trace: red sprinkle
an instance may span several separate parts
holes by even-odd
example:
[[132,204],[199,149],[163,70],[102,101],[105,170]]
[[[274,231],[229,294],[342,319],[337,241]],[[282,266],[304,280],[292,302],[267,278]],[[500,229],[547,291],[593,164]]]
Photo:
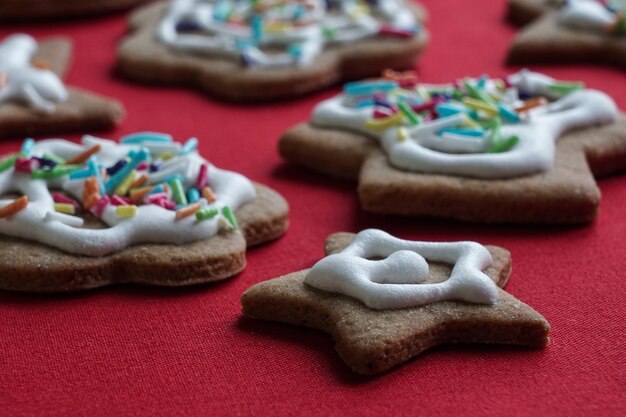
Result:
[[54,202],[58,203],[69,204],[70,204],[78,208],[80,205],[77,201],[62,194],[57,192],[53,192],[52,195]]
[[97,218],[101,217],[107,205],[111,202],[110,198],[106,195],[100,197],[94,205],[91,210],[92,214],[94,214]]
[[147,162],[141,162],[137,167],[136,169],[137,171],[146,170],[150,167],[149,166]]
[[208,185],[208,165],[206,164],[202,164],[199,171],[196,184],[197,188],[201,189]]
[[381,27],[378,33],[381,36],[390,36],[404,38],[411,38],[415,36],[415,32],[399,29],[389,26],[384,26],[382,27]]
[[17,158],[15,162],[15,165],[14,170],[17,172],[31,173],[33,170],[39,167],[39,163],[36,160],[27,158]]
[[116,205],[114,206],[128,205],[132,204],[132,202],[126,198],[117,195],[113,195],[111,198],[111,204]]

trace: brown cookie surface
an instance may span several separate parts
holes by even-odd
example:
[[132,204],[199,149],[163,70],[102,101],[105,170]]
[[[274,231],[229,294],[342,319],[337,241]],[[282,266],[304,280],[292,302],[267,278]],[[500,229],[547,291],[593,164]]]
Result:
[[358,192],[362,207],[367,211],[408,215],[423,215],[481,222],[564,223],[584,223],[592,221],[596,217],[600,201],[600,193],[594,178],[620,172],[626,170],[626,116],[621,115],[615,124],[569,132],[558,140],[554,168],[547,172],[510,179],[480,179],[403,171],[390,165],[375,141],[361,135],[340,130],[319,128],[308,124],[299,125],[286,133],[281,139],[279,146],[280,153],[287,161],[305,166],[314,170],[344,178],[353,178],[359,181]]
[[[329,48],[316,58],[312,65],[301,68],[252,69],[243,67],[239,63],[225,59],[207,58],[171,50],[156,39],[156,28],[167,4],[162,2],[144,7],[133,14],[130,21],[130,33],[120,46],[118,54],[118,68],[121,74],[135,81],[195,88],[224,100],[253,102],[288,98],[312,92],[345,80],[356,79],[379,74],[385,68],[405,69],[411,67],[428,40],[424,29],[419,37],[406,40],[382,38],[362,40],[348,45]],[[424,14],[422,8],[414,7],[414,13],[423,20]]]
[[[252,318],[282,322],[321,330],[330,334],[336,343],[335,348],[343,360],[357,373],[369,375],[383,372],[403,362],[436,345],[464,343],[494,343],[542,347],[548,344],[549,325],[544,318],[530,307],[500,289],[498,304],[490,306],[451,301],[439,302],[419,307],[391,310],[373,310],[353,298],[316,289],[305,284],[303,280],[308,270],[303,270],[255,285],[242,296],[243,313]],[[493,258],[493,265],[484,271],[500,288],[505,285],[511,270],[511,260],[509,252],[499,247],[487,246]],[[346,247],[355,236],[347,233],[339,233],[330,236],[326,243],[326,254],[336,253]],[[450,265],[431,263],[429,283],[445,281],[449,276],[451,269]]]
[[[113,254],[97,257],[74,255],[40,243],[0,235],[0,289],[34,292],[61,292],[82,290],[117,283],[132,283],[167,286],[179,286],[197,284],[221,280],[235,275],[245,267],[246,246],[256,245],[276,238],[285,232],[288,225],[288,207],[285,200],[278,193],[266,186],[255,184],[257,194],[254,200],[244,205],[235,213],[240,229],[235,231],[224,231],[206,240],[181,245],[165,244],[141,244],[132,246]],[[86,218],[86,227],[104,227],[89,214]]]
[[560,0],[509,0],[507,10],[507,19],[512,22],[519,25],[526,25],[543,14],[554,9],[564,2]]
[[507,63],[515,65],[546,63],[602,63],[626,69],[626,37],[570,28],[558,22],[558,11],[549,11],[522,29],[515,38],[508,52]]
[[8,22],[18,22],[34,20],[41,20],[55,18],[61,18],[78,17],[110,13],[115,11],[127,9],[140,3],[145,0],[90,0],[86,1],[82,0],[0,0],[0,20]]
[[[66,101],[56,105],[52,114],[39,111],[21,103],[8,102],[0,104],[0,138],[14,137],[84,131],[106,130],[114,127],[120,123],[124,116],[123,106],[119,102],[81,89],[68,87],[69,97]],[[45,64],[61,78],[66,74],[71,57],[71,41],[66,38],[54,38],[39,43],[39,47],[33,60]]]

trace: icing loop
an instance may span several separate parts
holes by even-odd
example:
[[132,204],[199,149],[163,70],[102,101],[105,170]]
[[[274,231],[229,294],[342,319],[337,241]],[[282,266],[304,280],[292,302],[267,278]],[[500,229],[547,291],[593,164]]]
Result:
[[0,103],[11,101],[17,101],[25,103],[38,110],[50,113],[54,111],[55,105],[68,99],[68,93],[62,82],[56,74],[47,69],[37,68],[30,63],[37,50],[37,43],[30,35],[18,34],[6,38],[0,45],[0,74],[5,81],[0,83]]
[[[15,193],[25,194],[28,204],[6,216],[0,216],[0,233],[36,241],[76,254],[92,256],[105,255],[139,243],[165,243],[182,244],[206,239],[218,233],[219,229],[237,227],[233,211],[255,197],[255,191],[251,182],[239,174],[218,169],[201,158],[196,151],[197,140],[191,139],[183,145],[175,142],[167,135],[152,133],[141,133],[124,137],[120,143],[88,136],[83,137],[81,145],[58,139],[25,142],[20,152],[0,162],[0,194]],[[82,218],[74,216],[80,209],[87,210],[109,227],[100,229],[81,228],[83,224]],[[14,200],[0,200],[0,211],[14,204]]]
[[558,18],[560,23],[576,29],[585,29],[598,32],[607,32],[618,35],[622,35],[626,34],[626,23],[624,20],[624,13],[626,10],[626,2],[622,0],[610,0],[603,2],[595,0],[570,0],[560,9]]
[[[442,243],[409,241],[396,238],[380,230],[368,229],[359,233],[351,244],[339,253],[328,256],[315,264],[305,277],[305,283],[321,290],[343,294],[358,299],[370,308],[377,309],[394,309],[420,306],[440,301],[457,300],[480,304],[495,304],[498,300],[498,289],[492,280],[481,271],[490,266],[492,262],[491,256],[486,248],[476,242],[462,242]],[[428,266],[426,260],[454,264],[449,280],[440,283],[424,284],[428,276]],[[367,258],[385,258],[380,260],[371,260]]]
[[213,56],[219,56],[243,61],[245,65],[261,67],[282,67],[292,65],[308,65],[328,45],[351,42],[378,34],[395,36],[412,37],[418,33],[418,25],[413,15],[402,0],[379,0],[371,3],[359,0],[181,0],[172,0],[157,30],[157,38],[167,46],[182,51]]
[[320,127],[339,128],[361,133],[378,140],[393,166],[411,171],[486,178],[505,178],[527,175],[551,169],[554,163],[555,143],[562,134],[572,129],[610,123],[616,119],[618,112],[614,101],[602,92],[584,89],[581,84],[560,82],[544,75],[524,70],[505,79],[465,79],[449,85],[426,85],[392,73],[383,80],[346,84],[343,94],[320,103],[314,110],[311,123]]

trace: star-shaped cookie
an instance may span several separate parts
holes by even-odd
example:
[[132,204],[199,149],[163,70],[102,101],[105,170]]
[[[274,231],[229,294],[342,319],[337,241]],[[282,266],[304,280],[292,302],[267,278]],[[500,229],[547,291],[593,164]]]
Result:
[[[34,135],[102,130],[113,128],[121,121],[124,115],[124,109],[119,102],[78,88],[67,87],[67,95],[62,102],[55,103],[48,110],[44,111],[33,106],[23,100],[0,100],[0,137],[22,137]],[[60,37],[44,40],[36,45],[36,51],[32,57],[32,64],[35,69],[39,68],[44,71],[49,70],[61,80],[67,71],[71,56],[72,45],[70,39]],[[12,39],[19,43],[16,53],[20,53],[19,48],[24,44],[35,44],[34,40],[26,35],[15,35],[10,38],[4,39],[5,43]],[[0,97],[4,93],[4,89],[9,88],[11,80],[7,75],[5,82],[0,83]],[[0,73],[2,67],[0,62]]]
[[363,209],[370,212],[441,217],[470,221],[497,223],[508,222],[535,223],[584,223],[592,221],[597,215],[601,194],[594,178],[626,170],[626,116],[620,114],[615,122],[601,126],[575,129],[561,136],[556,145],[554,166],[546,171],[511,177],[479,178],[470,176],[414,171],[399,168],[391,163],[378,142],[363,132],[339,127],[324,126],[311,122],[298,125],[285,133],[279,143],[279,152],[285,160],[325,174],[358,181],[358,195]]
[[626,69],[626,36],[622,34],[615,34],[609,33],[608,29],[595,29],[578,27],[564,23],[560,17],[561,9],[547,2],[542,6],[532,1],[527,5],[534,4],[536,8],[531,7],[533,11],[526,15],[518,10],[525,7],[520,5],[516,10],[511,10],[509,15],[518,17],[517,22],[522,23],[531,22],[522,29],[515,38],[509,50],[507,57],[507,63],[511,65],[525,65],[545,63],[549,64],[572,63],[602,63]]
[[[375,75],[385,68],[407,69],[413,66],[415,60],[426,44],[428,36],[426,30],[422,28],[417,36],[406,37],[390,36],[376,36],[324,48],[312,61],[305,64],[265,68],[248,67],[237,60],[204,55],[170,48],[158,39],[157,30],[170,3],[159,2],[144,7],[133,13],[130,19],[130,32],[119,47],[117,68],[123,76],[138,82],[190,87],[221,99],[240,102],[255,102],[289,98],[319,90],[342,81]],[[425,19],[425,11],[414,3],[406,4],[419,22]]]
[[57,18],[66,19],[72,17],[79,17],[104,14],[120,10],[128,9],[144,0],[92,0],[88,1],[68,0],[0,0],[0,20],[8,22],[17,22],[37,20],[37,21]]
[[[369,375],[384,372],[437,345],[465,343],[492,343],[542,347],[548,344],[549,325],[541,315],[503,290],[497,288],[498,300],[494,305],[476,304],[460,301],[441,301],[417,307],[378,310],[370,308],[355,298],[321,290],[304,283],[309,270],[303,270],[257,284],[246,291],[242,297],[243,314],[251,318],[281,322],[318,329],[330,334],[334,338],[336,351],[351,369],[360,374]],[[498,287],[503,287],[507,282],[511,269],[511,257],[507,250],[494,246],[486,246],[492,258],[492,264],[483,271]],[[335,233],[326,240],[325,255],[338,253],[348,246],[356,236],[348,233]],[[431,262],[429,276],[424,284],[440,283],[448,280],[451,272],[451,265]]]

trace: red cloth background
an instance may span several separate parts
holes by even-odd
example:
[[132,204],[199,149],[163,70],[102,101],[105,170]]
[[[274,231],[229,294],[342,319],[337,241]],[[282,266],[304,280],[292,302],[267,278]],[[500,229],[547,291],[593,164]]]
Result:
[[[247,270],[236,277],[219,284],[180,289],[116,286],[71,295],[34,295],[0,292],[0,414],[4,416],[63,416],[288,415],[530,416],[623,415],[626,408],[625,283],[626,177],[611,177],[600,181],[603,197],[599,219],[588,227],[485,226],[430,219],[413,219],[365,214],[358,207],[354,183],[332,179],[284,165],[276,151],[277,138],[287,127],[307,119],[314,103],[337,92],[337,88],[294,101],[262,106],[237,106],[214,101],[191,91],[148,87],[129,83],[112,75],[116,44],[127,29],[123,15],[43,26],[0,27],[0,38],[19,30],[41,37],[65,33],[75,39],[75,56],[67,83],[122,99],[129,115],[120,128],[103,136],[114,137],[139,130],[168,131],[182,141],[195,134],[201,139],[200,151],[216,165],[238,171],[281,192],[291,203],[291,227],[284,238],[249,252]],[[545,351],[506,347],[464,346],[437,348],[376,379],[356,376],[337,357],[330,338],[321,332],[241,318],[239,296],[252,284],[310,266],[322,255],[323,238],[336,230],[353,231],[375,226],[405,238],[441,240],[469,239],[503,246],[512,251],[514,267],[507,291],[542,313],[552,325],[551,342]],[[423,0],[432,15],[428,26],[433,39],[417,68],[424,81],[443,82],[467,75],[498,75],[515,69],[502,65],[506,50],[517,30],[504,22],[505,1]],[[626,109],[626,71],[596,66],[558,66],[534,68],[564,80],[584,80],[589,86],[611,93],[622,109]],[[18,150],[21,138],[0,143],[1,154]]]

